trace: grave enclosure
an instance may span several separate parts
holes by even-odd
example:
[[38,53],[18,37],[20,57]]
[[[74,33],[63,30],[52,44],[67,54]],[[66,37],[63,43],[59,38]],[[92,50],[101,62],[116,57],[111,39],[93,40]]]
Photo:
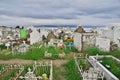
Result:
[[42,79],[48,80],[52,80],[52,72],[53,70],[52,61],[49,61],[39,62],[36,61],[32,64],[27,65],[29,64],[20,65],[22,64],[0,64],[0,80],[44,80]]
[[[115,62],[111,62],[112,65],[115,65],[112,63],[118,62],[116,63],[120,64],[120,60],[114,57],[115,56],[108,55],[104,55],[106,56],[100,55],[102,56],[90,56],[89,58],[94,61],[96,58],[96,63],[92,64],[95,65],[101,69],[104,73],[106,78],[108,79],[106,80],[119,80],[119,78],[115,76],[116,75],[112,73],[109,69],[110,68],[113,66],[107,65],[109,64],[103,65],[101,60],[98,60],[103,58],[104,58],[104,57],[113,59]],[[114,70],[115,71],[118,69]],[[92,61],[91,63],[93,63]],[[118,65],[118,67],[119,67],[119,66]],[[119,73],[120,75],[120,72]]]
[[103,80],[104,80],[104,73],[97,67],[90,64],[92,63],[89,63],[89,58],[88,60],[87,55],[85,56],[78,55],[74,55],[74,59],[79,72],[82,79],[83,80],[100,80],[98,79]]

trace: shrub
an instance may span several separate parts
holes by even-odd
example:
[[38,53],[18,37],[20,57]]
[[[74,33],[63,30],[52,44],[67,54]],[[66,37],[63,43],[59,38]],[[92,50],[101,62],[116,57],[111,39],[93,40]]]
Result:
[[1,44],[0,47],[1,50],[8,48],[3,44]]
[[91,48],[87,48],[84,52],[90,55],[102,54],[101,53],[103,52],[101,50],[96,47],[89,47]]
[[108,54],[110,54],[120,59],[120,51],[113,51]]

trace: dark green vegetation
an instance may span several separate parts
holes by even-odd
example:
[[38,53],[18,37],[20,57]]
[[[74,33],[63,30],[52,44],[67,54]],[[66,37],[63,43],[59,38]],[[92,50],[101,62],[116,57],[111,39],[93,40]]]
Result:
[[79,65],[84,71],[88,70],[91,65],[90,64],[86,59],[79,59]]
[[3,71],[5,69],[5,65],[1,65],[0,63],[0,71]]
[[0,50],[6,49],[7,47],[3,44],[0,45]]
[[23,76],[28,72],[28,68],[30,68],[32,72],[33,68],[32,65],[24,65],[24,69],[22,73],[21,72],[21,76]]
[[[0,80],[11,80],[9,79],[13,80],[13,78],[15,78],[17,76],[16,73],[19,73],[19,69],[13,69],[15,68],[11,69],[7,69],[3,72],[2,73],[1,75],[0,73]],[[49,77],[50,73],[50,66],[37,66],[34,72],[35,75],[38,76],[42,76],[42,74],[45,74],[43,73],[47,74],[47,77]],[[30,65],[24,65],[24,69],[20,76],[26,76],[24,75],[28,72],[28,68],[32,69],[30,70],[33,71],[33,66],[29,64]],[[2,71],[3,66],[6,66],[4,65],[1,64],[0,67],[0,71]],[[19,77],[17,80],[21,80]],[[9,65],[5,65],[7,66]],[[23,79],[22,78],[22,80],[23,80]]]
[[6,80],[13,79],[16,75],[16,73],[20,70],[16,69],[10,69],[6,71],[0,76],[0,80]]
[[44,55],[44,48],[40,49],[36,48],[32,49],[31,48],[28,52],[24,53],[20,54],[22,53],[14,54],[10,54],[6,55],[4,54],[0,54],[0,59],[5,59],[3,60],[8,59],[16,58],[25,59],[30,59],[34,60],[41,59]]
[[89,47],[91,48],[87,48],[84,52],[88,54],[88,55],[92,55],[101,54],[102,51],[100,50],[96,47]]
[[83,52],[89,55],[97,55],[95,54],[102,55],[112,55],[118,58],[119,60],[120,58],[120,51],[116,50],[117,51],[106,52],[102,51],[96,47],[91,47],[87,49]]
[[46,51],[52,54],[52,57],[49,59],[57,59],[58,58],[58,54],[61,53],[65,52],[63,53],[67,54],[71,52],[77,52],[77,49],[73,47],[69,48],[71,47],[66,47],[66,49],[61,49],[57,47],[51,46],[47,47],[41,46],[43,47],[39,48],[40,45],[34,45],[36,46],[32,46],[26,53],[22,53],[8,54],[9,55],[4,54],[0,54],[0,59],[5,59],[3,60],[7,59],[16,58],[25,59],[29,59],[34,60],[43,59],[44,57],[44,55],[45,51]]
[[52,53],[53,54],[58,54],[63,52],[67,54],[68,53],[73,52],[77,52],[77,49],[76,48],[72,46],[73,47],[66,46],[66,48],[62,49],[61,49],[57,47],[51,46],[47,48],[48,52]]
[[37,67],[35,70],[36,77],[37,76],[41,75],[41,77],[43,73],[44,75],[44,73],[48,75],[46,76],[49,77],[50,73],[50,66],[39,66],[41,67]]
[[[117,62],[117,61],[110,57],[105,57],[101,59],[99,59],[103,61],[101,63],[109,70],[117,77],[120,79],[120,63]],[[111,66],[109,67],[105,66],[107,65]]]
[[66,80],[81,80],[80,77],[79,73],[75,64],[74,59],[71,59],[68,63],[64,65],[66,70],[66,78],[65,76]]

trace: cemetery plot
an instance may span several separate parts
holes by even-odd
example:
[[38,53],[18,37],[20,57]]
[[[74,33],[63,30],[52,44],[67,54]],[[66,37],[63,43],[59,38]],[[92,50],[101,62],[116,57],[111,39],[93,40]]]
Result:
[[83,80],[104,80],[104,74],[98,67],[94,66],[92,68],[92,66],[89,62],[89,58],[88,60],[87,56],[83,56],[79,55],[76,56],[75,54],[74,58],[76,65],[81,76]]
[[[120,76],[116,76],[118,75],[120,74],[119,71],[120,64],[120,60],[112,56],[108,55],[97,55],[95,56],[89,56],[89,62],[93,65],[91,66],[96,66],[97,67],[102,71],[103,71],[105,78],[108,80],[120,80],[118,79],[119,77]],[[116,75],[113,74],[118,74],[115,76]]]
[[103,66],[105,67],[111,72],[118,78],[120,79],[120,62],[118,62],[114,59],[111,57],[104,57],[99,59],[98,59]]
[[42,79],[48,80],[52,80],[52,61],[50,62],[34,62],[36,63],[29,65],[31,64],[27,65],[29,64],[24,65],[26,64],[22,65],[16,64],[11,64],[7,65],[6,63],[6,65],[2,64],[0,66],[0,80],[44,80]]
[[0,80],[10,80],[8,79],[12,80],[16,80],[21,73],[24,69],[24,67],[20,65],[12,64],[10,65],[1,65],[1,69],[2,68],[0,72]]

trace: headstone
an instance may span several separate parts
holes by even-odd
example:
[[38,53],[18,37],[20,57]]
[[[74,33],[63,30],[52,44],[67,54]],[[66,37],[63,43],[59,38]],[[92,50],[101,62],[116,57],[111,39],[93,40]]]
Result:
[[97,47],[102,50],[105,51],[110,51],[110,39],[104,38],[96,38],[96,47]]

